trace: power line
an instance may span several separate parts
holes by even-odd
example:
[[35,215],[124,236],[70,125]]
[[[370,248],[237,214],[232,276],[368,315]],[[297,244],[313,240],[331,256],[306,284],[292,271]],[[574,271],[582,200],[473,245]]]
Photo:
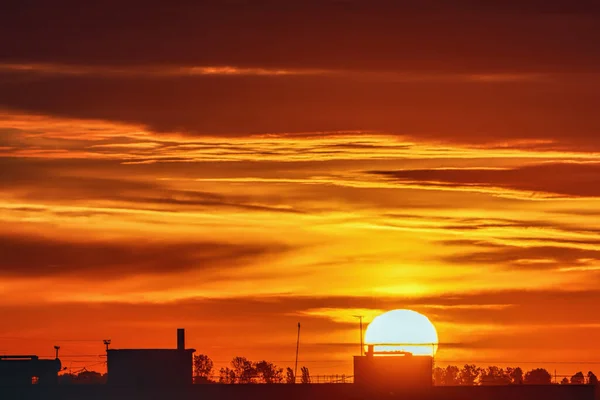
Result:
[[[68,355],[61,355],[60,358],[63,359],[69,358],[88,357],[106,357],[105,355],[93,354],[84,354],[70,355],[66,354]],[[38,357],[45,358],[54,358],[54,355],[50,356],[51,355],[42,355]]]

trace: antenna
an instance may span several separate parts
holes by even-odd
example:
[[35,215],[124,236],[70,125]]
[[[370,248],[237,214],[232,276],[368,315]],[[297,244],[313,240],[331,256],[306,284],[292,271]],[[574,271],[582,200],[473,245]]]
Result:
[[56,345],[54,346],[55,352],[55,358],[58,359],[59,357],[59,352],[60,346],[56,346]]
[[359,319],[360,339],[360,355],[363,356],[364,354],[363,332],[363,320],[364,316],[362,315],[354,315],[354,317]]
[[298,323],[297,345],[296,351],[296,355],[294,373],[294,383],[296,383],[297,377],[297,373],[298,357],[299,349],[300,331],[300,323]]
[[110,339],[106,339],[104,340],[103,341],[103,342],[106,348],[106,352],[108,352],[109,348],[110,343],[111,345],[111,341]]

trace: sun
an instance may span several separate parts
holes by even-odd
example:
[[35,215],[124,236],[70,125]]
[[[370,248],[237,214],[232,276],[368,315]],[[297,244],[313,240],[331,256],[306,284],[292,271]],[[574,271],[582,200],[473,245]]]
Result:
[[368,325],[365,336],[365,345],[373,345],[374,352],[383,352],[404,351],[412,353],[413,355],[430,356],[434,356],[437,350],[438,344],[438,335],[435,327],[427,317],[417,312],[406,309],[397,309],[382,314],[374,318],[372,322]]

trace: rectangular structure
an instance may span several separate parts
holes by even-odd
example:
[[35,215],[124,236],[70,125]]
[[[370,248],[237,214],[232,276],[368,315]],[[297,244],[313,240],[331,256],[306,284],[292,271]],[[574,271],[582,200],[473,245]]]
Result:
[[59,359],[40,359],[36,356],[0,356],[0,386],[7,385],[30,385],[34,383],[42,385],[57,384],[58,380],[58,375],[61,369],[61,363]]
[[432,380],[433,358],[428,356],[414,356],[410,355],[394,356],[379,356],[367,355],[367,356],[354,356],[354,383],[365,388],[388,390],[430,388],[432,385]]
[[128,349],[126,350],[109,350],[107,363],[108,375],[108,383],[112,385],[127,386],[178,386],[192,384],[193,372],[193,349],[186,350],[168,349]]
[[177,332],[177,349],[180,350],[185,350],[185,330],[183,329],[178,329]]
[[185,338],[183,329],[179,329],[177,333],[177,349],[111,349],[107,351],[108,384],[120,386],[178,386],[189,385],[193,383],[193,357],[194,349],[185,349]]

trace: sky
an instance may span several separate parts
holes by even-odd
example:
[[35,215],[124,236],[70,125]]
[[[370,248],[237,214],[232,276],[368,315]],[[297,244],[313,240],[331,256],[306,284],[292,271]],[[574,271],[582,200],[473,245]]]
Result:
[[312,374],[352,374],[352,356],[359,352],[358,314],[367,322],[383,311],[404,307],[424,313],[436,326],[441,343],[436,360],[437,365],[474,363],[546,368],[566,374],[600,368],[596,356],[600,350],[600,288],[600,48],[600,5],[594,1],[367,1],[200,1],[193,3],[43,1],[2,2],[0,13],[0,305],[0,354],[21,353],[53,356],[53,345],[60,345],[64,366],[103,370],[103,339],[111,338],[113,348],[176,347],[175,328],[186,327],[188,345],[223,366],[234,356],[271,360],[284,367],[294,363],[297,322],[301,322],[300,364],[309,366]]

